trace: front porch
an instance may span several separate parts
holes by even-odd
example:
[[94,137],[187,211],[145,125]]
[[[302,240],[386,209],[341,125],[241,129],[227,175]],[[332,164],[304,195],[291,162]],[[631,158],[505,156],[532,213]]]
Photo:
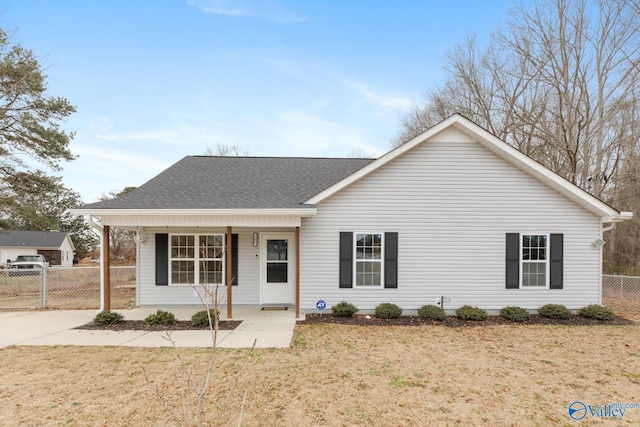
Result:
[[[109,229],[114,226],[136,230],[136,307],[150,308],[166,306],[183,307],[203,307],[201,298],[207,298],[207,304],[212,304],[210,296],[205,295],[204,289],[216,290],[218,306],[223,308],[225,318],[235,319],[234,308],[245,306],[289,306],[295,318],[300,318],[300,218],[296,219],[294,227],[270,226],[231,226],[221,227],[213,225],[181,226],[124,226],[116,221],[101,226],[101,310],[111,311],[109,240]],[[202,242],[209,242],[205,248]]]

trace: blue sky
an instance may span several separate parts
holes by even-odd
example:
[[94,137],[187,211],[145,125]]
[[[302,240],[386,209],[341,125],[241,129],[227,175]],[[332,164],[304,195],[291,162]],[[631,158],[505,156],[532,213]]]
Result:
[[13,36],[12,41],[34,51],[46,69],[50,94],[67,98],[79,111],[63,124],[66,130],[77,132],[70,149],[80,158],[65,165],[62,175],[66,186],[80,193],[86,203],[95,201],[103,194],[142,184],[186,155],[198,155],[221,144],[236,144],[255,156],[345,157],[357,152],[376,157],[389,150],[403,113],[443,80],[442,66],[447,52],[473,34],[484,40],[507,19],[512,2],[505,0],[396,1],[268,0],[4,0],[0,26]]

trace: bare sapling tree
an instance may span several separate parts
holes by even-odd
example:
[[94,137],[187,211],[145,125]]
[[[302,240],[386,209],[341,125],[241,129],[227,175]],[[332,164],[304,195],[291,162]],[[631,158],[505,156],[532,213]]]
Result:
[[[200,242],[200,264],[198,280],[191,286],[206,314],[210,341],[209,351],[204,366],[198,364],[184,358],[171,332],[166,332],[164,337],[171,345],[174,350],[177,362],[176,371],[176,376],[179,386],[179,400],[177,401],[166,395],[157,385],[152,384],[145,371],[145,378],[152,387],[163,408],[168,412],[177,426],[196,426],[200,427],[205,425],[207,413],[206,398],[210,389],[212,375],[214,371],[218,342],[220,306],[223,302],[223,296],[219,296],[218,291],[223,278],[223,261],[228,254],[228,245],[222,245],[222,240],[217,236],[201,236],[206,240]],[[222,408],[230,406],[229,402],[237,384],[240,371],[238,370],[235,381],[229,383],[229,389],[225,399],[216,406]],[[237,415],[232,413],[228,414],[230,418],[238,417],[241,426],[243,411],[247,395],[245,390]],[[253,352],[255,343],[249,352]]]

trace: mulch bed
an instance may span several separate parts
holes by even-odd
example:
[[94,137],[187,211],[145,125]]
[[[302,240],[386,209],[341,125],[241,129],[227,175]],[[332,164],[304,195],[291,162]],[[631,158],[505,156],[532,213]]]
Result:
[[518,323],[507,320],[500,316],[489,316],[485,321],[471,321],[463,320],[455,316],[447,316],[446,320],[442,321],[432,321],[424,320],[418,316],[404,316],[394,319],[384,319],[378,318],[373,315],[355,315],[352,317],[340,317],[329,314],[307,314],[304,321],[298,321],[297,324],[319,324],[323,323],[338,324],[361,326],[422,326],[431,325],[451,327],[471,327],[495,325],[565,325],[580,326],[603,325],[627,325],[634,324],[634,322],[622,317],[617,317],[608,321],[603,321],[585,318],[574,314],[570,319],[565,320],[548,318],[540,315],[531,315],[530,320],[522,323]]
[[[126,320],[120,323],[109,325],[99,325],[93,322],[80,326],[73,329],[94,330],[106,330],[121,331],[130,330],[153,331],[167,331],[190,330],[208,330],[209,326],[201,327],[195,327],[191,325],[191,321],[178,321],[174,324],[162,325],[150,325],[141,320]],[[218,330],[234,330],[242,321],[238,320],[238,321],[227,320],[218,322]]]

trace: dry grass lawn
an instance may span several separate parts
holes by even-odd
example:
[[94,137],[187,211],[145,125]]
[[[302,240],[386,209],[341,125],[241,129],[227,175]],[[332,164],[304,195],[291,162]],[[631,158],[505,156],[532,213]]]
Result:
[[[413,426],[519,426],[640,425],[640,409],[628,409],[622,421],[588,417],[579,423],[568,418],[567,406],[576,399],[588,404],[629,403],[640,402],[640,326],[530,326],[515,325],[457,328],[433,326],[413,327],[364,327],[322,324],[298,326],[290,350],[218,350],[210,393],[205,398],[206,425],[287,426]],[[178,392],[185,376],[176,373],[177,361],[174,349],[83,347],[13,347],[0,349],[0,425],[138,426],[170,425],[172,421],[152,389],[155,385],[175,406],[182,402]],[[181,350],[182,357],[195,372],[201,372],[208,351],[200,349]]]

